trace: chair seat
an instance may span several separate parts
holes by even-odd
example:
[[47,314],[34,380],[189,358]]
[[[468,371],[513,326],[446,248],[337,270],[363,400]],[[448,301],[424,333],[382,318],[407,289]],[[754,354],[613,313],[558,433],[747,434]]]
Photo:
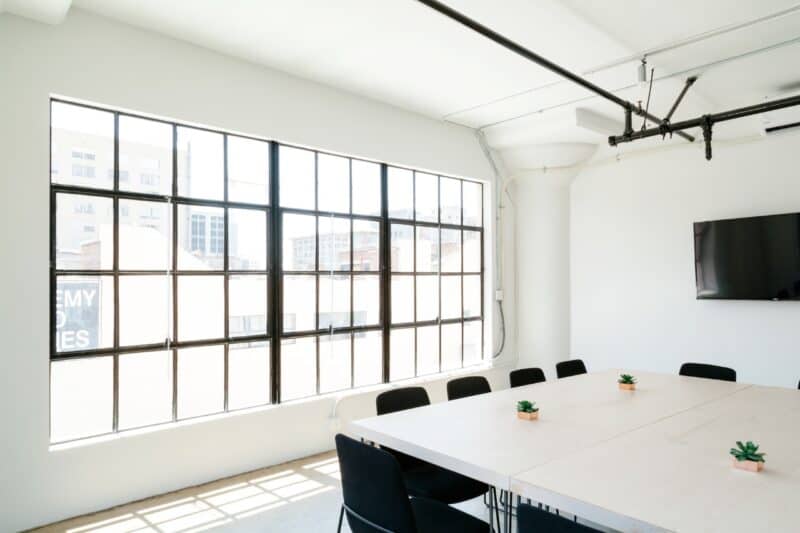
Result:
[[438,501],[413,497],[410,502],[419,533],[489,533],[489,524],[475,517]]
[[417,497],[427,498],[449,504],[461,502],[478,497],[487,492],[489,488],[486,484],[446,469],[426,463],[404,471],[403,476],[409,495]]

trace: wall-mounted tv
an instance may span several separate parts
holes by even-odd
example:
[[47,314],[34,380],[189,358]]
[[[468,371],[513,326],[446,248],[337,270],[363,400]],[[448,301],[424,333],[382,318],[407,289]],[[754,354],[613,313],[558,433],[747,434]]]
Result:
[[697,299],[770,300],[800,300],[800,213],[700,222],[694,224],[695,265],[697,294]]

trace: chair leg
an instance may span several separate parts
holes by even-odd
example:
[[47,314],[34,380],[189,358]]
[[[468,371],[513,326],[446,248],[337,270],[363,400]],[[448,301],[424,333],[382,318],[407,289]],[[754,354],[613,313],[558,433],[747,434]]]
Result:
[[342,505],[340,509],[340,512],[338,522],[337,533],[341,533],[342,523],[343,523],[344,509],[344,505]]
[[498,529],[501,529],[500,512],[500,507],[498,503],[497,491],[493,488],[494,505],[497,522]]

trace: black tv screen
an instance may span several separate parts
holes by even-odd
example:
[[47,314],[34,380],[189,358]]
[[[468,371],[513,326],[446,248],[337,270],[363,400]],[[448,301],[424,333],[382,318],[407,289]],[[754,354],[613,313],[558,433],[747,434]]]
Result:
[[697,299],[784,300],[800,300],[800,213],[700,222],[694,224],[695,260]]

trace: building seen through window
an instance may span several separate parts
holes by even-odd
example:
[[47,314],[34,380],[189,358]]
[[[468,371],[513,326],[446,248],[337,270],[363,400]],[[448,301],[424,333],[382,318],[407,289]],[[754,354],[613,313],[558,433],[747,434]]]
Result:
[[51,177],[54,218],[51,365],[51,441],[58,442],[442,372],[483,361],[483,188],[479,182],[452,178],[67,102],[52,101]]

